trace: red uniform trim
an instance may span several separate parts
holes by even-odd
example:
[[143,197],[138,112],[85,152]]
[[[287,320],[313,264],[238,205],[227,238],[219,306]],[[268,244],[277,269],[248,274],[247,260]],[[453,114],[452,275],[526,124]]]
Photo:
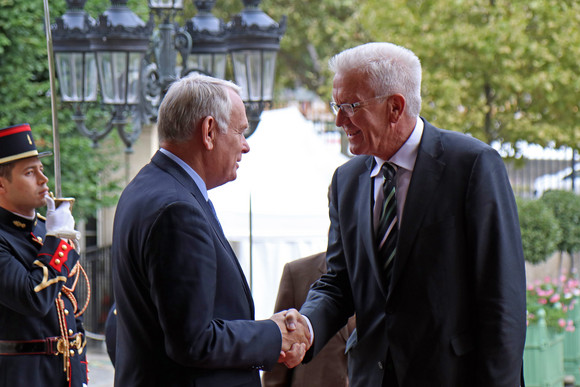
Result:
[[6,129],[0,132],[0,137],[3,137],[15,134],[15,133],[26,132],[30,132],[31,134],[31,129],[29,125],[26,124],[22,125],[16,126],[12,128]]
[[62,266],[67,262],[69,252],[73,249],[71,245],[66,242],[61,240],[57,249],[54,253],[50,262],[49,263],[51,267],[60,272],[62,272]]

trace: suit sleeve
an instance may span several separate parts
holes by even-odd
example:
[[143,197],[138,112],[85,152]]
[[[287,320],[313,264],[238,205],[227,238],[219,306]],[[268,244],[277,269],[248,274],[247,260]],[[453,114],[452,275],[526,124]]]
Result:
[[474,164],[468,188],[466,206],[468,245],[470,256],[474,257],[475,266],[477,318],[476,336],[478,352],[478,375],[473,375],[479,386],[518,386],[525,338],[526,314],[525,271],[518,216],[515,201],[503,162],[497,152],[490,150],[481,154]]
[[[297,307],[294,297],[294,288],[293,284],[291,266],[286,263],[280,282],[274,313],[284,310]],[[282,364],[276,364],[270,372],[264,372],[262,380],[262,387],[283,387],[290,386],[291,384],[293,369],[289,369]]]
[[[233,263],[223,254],[229,254],[219,242],[199,206],[181,202],[170,205],[160,213],[151,230],[145,246],[145,261],[142,267],[146,268],[150,283],[151,297],[158,311],[160,324],[164,334],[167,353],[175,361],[183,365],[205,368],[259,368],[270,369],[277,361],[280,352],[282,339],[277,325],[271,320],[257,321],[246,319],[232,320],[216,317],[214,305],[218,292],[236,292],[240,284],[232,283],[226,284],[219,280],[227,269],[231,272]],[[233,303],[248,302],[240,295],[234,294],[229,299]],[[245,280],[238,274],[234,279]]]
[[0,303],[21,314],[40,317],[46,315],[54,305],[54,301],[67,280],[69,273],[80,257],[74,251],[74,247],[62,240],[53,236],[48,236],[45,241],[31,267],[25,266],[14,254],[7,243],[0,242]]
[[306,355],[305,361],[311,360],[325,345],[347,322],[348,318],[354,314],[353,300],[344,256],[339,218],[337,201],[339,197],[337,191],[338,169],[333,176],[329,207],[330,225],[326,257],[327,261],[327,273],[314,283],[300,312],[309,318],[314,330],[314,343]]

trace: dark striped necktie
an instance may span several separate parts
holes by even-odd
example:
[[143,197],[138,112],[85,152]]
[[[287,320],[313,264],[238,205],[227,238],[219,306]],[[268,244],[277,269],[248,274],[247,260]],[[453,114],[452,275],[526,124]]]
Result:
[[396,167],[385,161],[381,169],[384,178],[383,185],[383,190],[384,198],[381,210],[377,232],[378,249],[379,259],[382,263],[384,272],[388,281],[390,279],[390,273],[393,265],[393,261],[396,253],[398,234],[398,223],[396,193]]

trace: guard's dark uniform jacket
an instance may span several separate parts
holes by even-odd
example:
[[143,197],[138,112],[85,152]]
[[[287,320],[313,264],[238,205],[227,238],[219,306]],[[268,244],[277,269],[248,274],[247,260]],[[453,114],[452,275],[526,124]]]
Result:
[[0,208],[0,386],[23,387],[81,387],[87,383],[87,369],[84,331],[80,317],[74,317],[81,305],[77,305],[73,293],[80,266],[75,267],[79,257],[72,245],[54,236],[45,237],[46,229],[42,219],[28,220]]

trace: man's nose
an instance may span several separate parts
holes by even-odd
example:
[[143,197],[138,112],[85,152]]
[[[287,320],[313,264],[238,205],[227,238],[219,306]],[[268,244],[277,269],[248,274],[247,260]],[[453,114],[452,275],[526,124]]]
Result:
[[250,150],[249,144],[248,144],[246,139],[243,135],[242,137],[242,153],[248,153]]
[[343,109],[339,109],[338,113],[336,114],[335,123],[336,127],[342,127],[351,119],[341,110]]
[[38,178],[39,184],[43,184],[47,183],[49,179],[46,176],[43,172],[39,172],[39,174]]

